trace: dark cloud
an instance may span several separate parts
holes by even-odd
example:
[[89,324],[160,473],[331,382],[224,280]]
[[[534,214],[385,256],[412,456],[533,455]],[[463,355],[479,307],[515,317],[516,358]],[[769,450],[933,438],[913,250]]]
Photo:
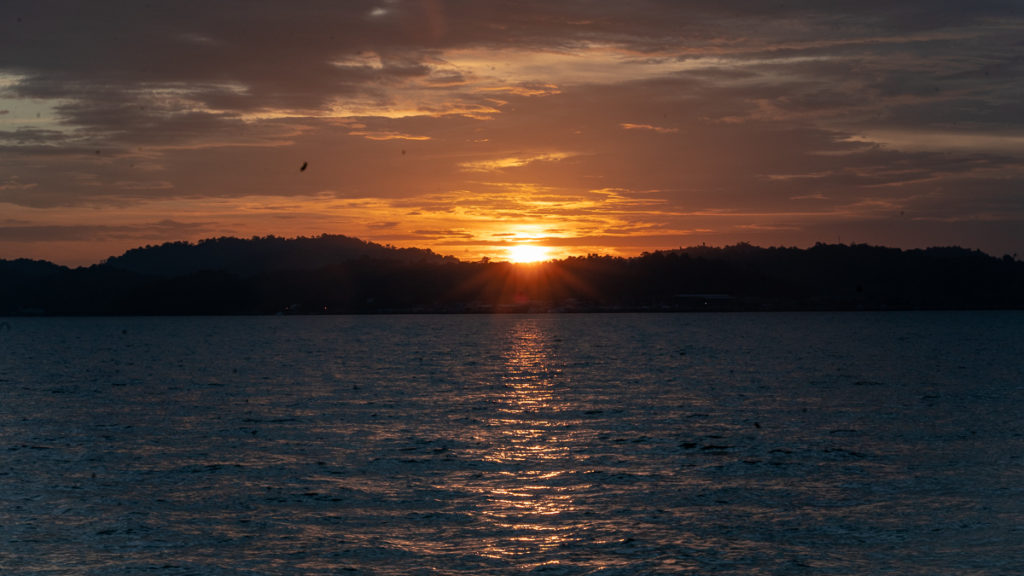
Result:
[[447,239],[454,238],[474,238],[473,234],[464,231],[456,230],[415,230],[412,234],[433,238],[443,238]]
[[153,241],[161,241],[169,235],[180,237],[192,237],[198,234],[209,233],[212,229],[209,224],[185,223],[168,220],[126,226],[104,225],[31,225],[9,220],[0,226],[0,242],[86,242],[112,240],[127,240],[140,242]]
[[[5,144],[14,145],[21,147],[28,145],[51,143],[63,143],[68,140],[67,135],[63,132],[55,130],[18,127],[17,129],[8,131],[0,131],[0,146]],[[39,150],[39,152],[45,152],[45,150]]]

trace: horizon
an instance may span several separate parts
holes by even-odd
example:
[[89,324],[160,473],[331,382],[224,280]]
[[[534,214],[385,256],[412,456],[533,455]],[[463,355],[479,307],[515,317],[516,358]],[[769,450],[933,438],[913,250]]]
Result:
[[[520,245],[527,248],[542,248],[537,251],[530,250],[493,257],[486,255],[472,260],[438,252],[429,248],[413,246],[396,246],[341,234],[334,235],[375,245],[381,248],[395,250],[411,249],[428,251],[441,258],[453,258],[462,263],[504,263],[520,265],[531,265],[565,261],[573,258],[608,257],[629,259],[642,257],[652,253],[684,252],[694,250],[727,250],[744,246],[760,250],[790,250],[807,251],[817,246],[864,247],[904,252],[940,249],[956,249],[979,252],[991,258],[1002,258],[1009,257],[1016,262],[1022,261],[1018,254],[994,254],[980,249],[955,245],[938,245],[907,248],[856,242],[817,242],[810,246],[778,245],[761,245],[742,241],[731,244],[711,245],[704,243],[697,245],[682,245],[675,247],[654,248],[637,254],[621,255],[595,252],[584,254],[570,254],[551,256],[551,252],[539,246]],[[0,261],[30,260],[46,262],[73,269],[104,265],[110,260],[124,256],[133,251],[155,248],[165,244],[186,243],[193,247],[206,242],[224,239],[247,241],[254,240],[276,239],[285,241],[306,240],[316,240],[330,235],[325,233],[318,235],[303,235],[287,237],[272,235],[244,238],[232,236],[209,237],[196,240],[170,240],[159,243],[135,246],[116,254],[111,254],[97,261],[83,264],[67,264],[46,259],[18,257],[0,257]]]
[[594,253],[626,257],[699,244],[810,247],[817,243],[860,243],[908,250],[951,245],[999,256],[1024,254],[1024,102],[1024,60],[1019,59],[1024,16],[1011,4],[992,2],[937,6],[929,2],[759,5],[742,2],[594,2],[583,5],[405,0],[305,4],[265,3],[243,11],[225,5],[106,3],[82,11],[78,2],[14,0],[0,21],[0,259],[34,258],[68,266],[88,266],[146,244],[229,236],[305,236],[312,230],[401,247],[423,248],[464,260],[566,258]]

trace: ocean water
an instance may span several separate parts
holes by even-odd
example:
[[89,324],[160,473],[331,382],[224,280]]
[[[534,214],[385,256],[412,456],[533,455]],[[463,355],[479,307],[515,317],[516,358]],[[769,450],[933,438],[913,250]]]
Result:
[[866,313],[120,318],[11,318],[0,324],[0,573],[117,575],[410,574],[1024,574],[1024,312],[893,312]]

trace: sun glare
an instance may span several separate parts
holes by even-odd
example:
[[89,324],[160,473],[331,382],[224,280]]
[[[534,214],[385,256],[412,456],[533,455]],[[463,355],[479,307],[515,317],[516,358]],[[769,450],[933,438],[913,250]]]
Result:
[[521,244],[508,247],[506,250],[509,260],[515,263],[530,263],[543,261],[551,258],[551,252],[550,248],[542,246],[526,244]]

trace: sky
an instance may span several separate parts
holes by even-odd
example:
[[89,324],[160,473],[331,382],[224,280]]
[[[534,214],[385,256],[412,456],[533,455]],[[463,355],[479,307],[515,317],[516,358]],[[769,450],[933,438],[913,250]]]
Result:
[[338,1],[132,1],[6,0],[0,10],[0,258],[40,258],[67,265],[89,265],[141,245],[216,237],[348,235],[384,244],[418,247],[468,260],[596,254],[624,255],[696,245],[810,246],[817,242],[865,243],[909,249],[953,245],[1024,258],[1024,2],[1018,1],[563,1],[406,0]]

